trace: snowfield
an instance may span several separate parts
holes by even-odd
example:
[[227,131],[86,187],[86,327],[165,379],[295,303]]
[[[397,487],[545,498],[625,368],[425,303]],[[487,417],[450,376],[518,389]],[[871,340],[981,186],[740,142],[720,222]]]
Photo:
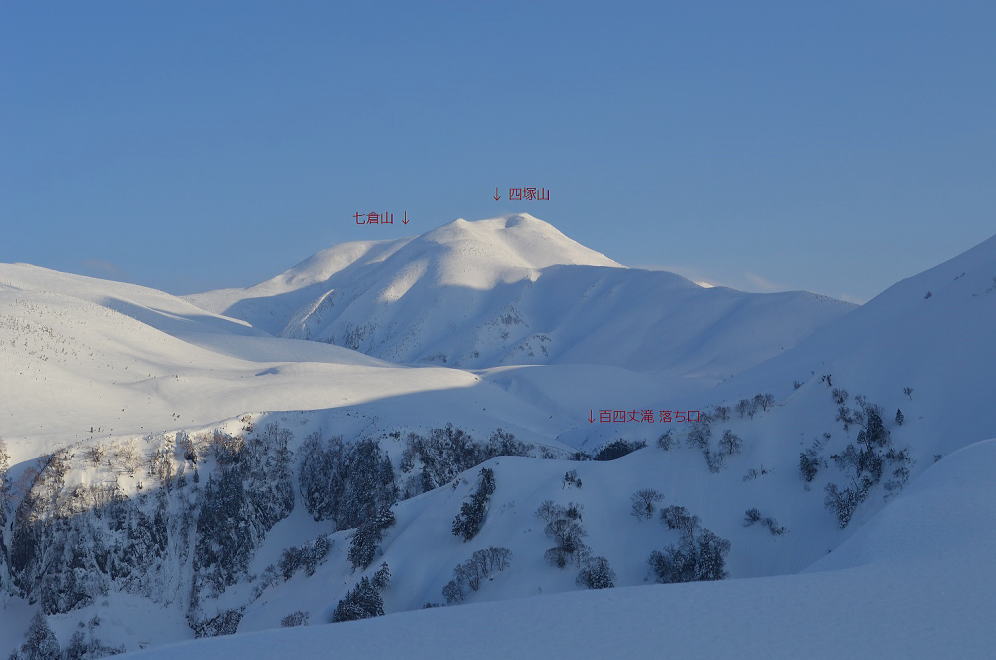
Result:
[[[540,657],[989,657],[996,638],[989,620],[995,610],[996,422],[992,383],[996,352],[996,238],[894,286],[860,307],[804,292],[757,294],[699,286],[677,275],[629,268],[575,242],[542,220],[521,214],[472,222],[458,220],[414,238],[335,245],[256,287],[179,297],[138,286],[61,273],[24,264],[0,264],[0,647],[89,658],[142,649],[151,656]],[[600,423],[602,411],[650,411],[649,421]],[[702,411],[699,423],[661,421],[664,411]]]
[[[438,406],[452,409],[453,422],[471,413],[492,429],[500,421],[547,435],[556,432],[547,415],[466,371],[436,367],[414,368],[391,364],[344,348],[316,342],[275,338],[240,321],[205,312],[178,298],[147,288],[59,273],[26,265],[0,265],[0,350],[7,368],[0,380],[0,396],[4,402],[3,432],[15,461],[31,459],[71,441],[194,427],[221,421],[255,411],[340,409],[380,402],[372,415],[391,410],[413,423],[421,417],[436,421]],[[423,402],[444,389],[447,393],[435,408]]]

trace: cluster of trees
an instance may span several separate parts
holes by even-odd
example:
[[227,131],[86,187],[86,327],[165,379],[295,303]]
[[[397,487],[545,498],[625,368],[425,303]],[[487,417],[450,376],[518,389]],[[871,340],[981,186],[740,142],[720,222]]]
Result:
[[331,343],[347,347],[354,350],[359,350],[362,343],[376,331],[376,326],[371,324],[362,324],[355,326],[348,323],[340,340],[336,340],[333,335]]
[[372,577],[364,576],[337,604],[330,621],[335,622],[351,621],[384,615],[383,600],[381,594],[390,584],[391,573],[388,565],[385,561]]
[[61,650],[58,640],[48,624],[45,616],[39,611],[33,617],[25,636],[25,640],[18,650],[11,654],[10,660],[61,660]]
[[212,617],[197,619],[192,612],[188,612],[188,622],[197,638],[235,634],[244,612],[245,606],[224,610]]
[[[97,463],[94,484],[67,486],[67,473],[77,460],[71,449],[60,450],[25,472],[26,491],[9,523],[11,550],[0,548],[0,554],[11,561],[4,573],[13,579],[5,588],[38,604],[44,613],[57,614],[87,606],[114,590],[136,594],[159,601],[188,597],[188,621],[198,636],[234,630],[243,612],[240,608],[204,617],[200,605],[203,599],[214,597],[247,576],[249,560],[275,523],[288,515],[295,503],[289,432],[272,425],[247,438],[218,431],[196,445],[187,434],[146,438],[153,445],[146,466],[149,475],[162,482],[160,488],[128,498],[115,481],[125,465],[118,460],[136,453],[134,443],[120,442],[84,449],[80,459]],[[272,573],[286,578],[302,568],[310,574],[329,552],[329,541],[323,537],[308,545],[287,550]],[[203,484],[178,488],[185,467],[210,456],[212,467]],[[166,572],[184,567],[191,572],[190,591],[180,593],[181,581],[169,579]],[[76,654],[82,644],[73,642]]]
[[753,399],[741,399],[735,407],[735,409],[740,418],[752,418],[756,415],[758,411],[766,411],[774,405],[775,399],[773,395],[769,393],[761,393],[754,395]]
[[799,464],[800,477],[807,483],[812,482],[817,475],[822,464],[822,462],[817,451],[811,448],[805,451],[800,453]]
[[849,430],[851,424],[865,424],[865,419],[864,410],[867,406],[867,403],[863,396],[858,395],[855,399],[860,408],[853,410],[846,405],[850,395],[847,391],[841,388],[832,388],[831,395],[835,404],[838,408],[835,421],[841,422],[845,432]]
[[656,505],[664,499],[664,495],[654,489],[642,489],[635,492],[631,495],[631,515],[639,519],[651,519],[656,512]]
[[173,481],[177,471],[175,461],[175,441],[168,436],[164,436],[160,445],[153,450],[149,457],[147,472],[149,476],[159,480],[163,487],[168,490],[173,487]]
[[[821,458],[821,453],[824,447],[831,439],[831,434],[825,432],[821,439],[814,440],[813,445],[806,450],[800,453],[799,464],[800,477],[808,484],[813,481],[821,469],[825,467],[825,461]],[[804,486],[808,490],[809,486]]]
[[[85,449],[78,458],[91,461],[105,480],[82,486],[67,486],[67,475],[77,460],[70,448],[53,453],[25,471],[25,493],[9,521],[7,507],[0,505],[0,525],[11,532],[0,536],[0,555],[8,564],[0,572],[12,580],[2,588],[39,604],[42,613],[57,614],[83,607],[116,590],[158,600],[189,597],[187,619],[196,636],[234,633],[245,609],[241,607],[206,614],[202,604],[248,576],[249,560],[273,526],[291,512],[295,501],[290,432],[272,425],[243,437],[219,431],[196,440],[184,433],[146,438],[153,445],[141,470],[163,487],[129,497],[116,483],[117,476],[134,468],[132,458],[138,454],[135,442],[118,442]],[[357,568],[371,565],[384,529],[394,522],[389,506],[398,499],[391,463],[375,442],[365,440],[346,447],[338,438],[323,443],[316,435],[307,444],[299,481],[310,512],[318,519],[334,519],[337,527],[356,524],[348,556]],[[325,535],[305,545],[286,549],[277,563],[264,571],[263,583],[285,580],[302,570],[311,575],[330,553],[331,543]],[[57,651],[67,657],[85,657],[99,647],[105,655],[111,651],[91,639],[75,636],[69,647]],[[182,480],[185,469],[198,464],[211,466],[191,489]],[[165,572],[179,568],[191,571],[190,591],[179,593],[182,582],[169,578]],[[0,446],[0,490],[5,490],[6,452]],[[378,571],[371,583],[382,590],[389,580],[389,571]],[[44,641],[44,626],[36,625],[31,650]],[[511,438],[497,434],[494,446],[507,446]],[[256,597],[267,586],[257,584]]]
[[[249,560],[272,527],[293,509],[295,494],[289,431],[271,425],[248,436],[232,435],[219,430],[196,441],[186,433],[146,438],[153,445],[143,469],[163,487],[128,498],[114,477],[132,468],[131,457],[139,454],[133,441],[112,443],[81,454],[112,480],[67,488],[67,474],[75,460],[72,449],[61,450],[40,460],[35,468],[25,471],[26,490],[11,521],[5,520],[8,510],[0,505],[0,525],[9,526],[10,551],[0,546],[0,556],[11,563],[0,572],[11,576],[13,584],[2,587],[39,604],[43,613],[56,614],[86,606],[115,589],[159,600],[189,597],[187,619],[196,636],[220,634],[235,631],[244,609],[236,608],[203,616],[202,601],[217,596],[248,575]],[[384,528],[394,520],[388,505],[398,497],[390,463],[374,442],[363,441],[347,447],[337,440],[324,443],[313,436],[311,448],[299,480],[313,516],[336,519],[337,525],[359,522],[349,557],[363,568],[371,563]],[[279,561],[267,570],[253,595],[258,596],[267,585],[303,570],[311,575],[330,552],[331,542],[322,536],[311,543],[285,550]],[[185,468],[210,458],[203,483],[181,488]],[[189,592],[181,594],[164,571],[186,565],[192,573]]]
[[892,446],[891,434],[885,426],[878,407],[867,403],[862,399],[864,426],[858,434],[855,444],[848,444],[844,451],[831,457],[850,479],[850,483],[843,487],[829,482],[825,489],[825,504],[836,516],[840,527],[847,527],[857,506],[867,499],[873,487],[880,482],[888,470],[890,477],[883,487],[889,492],[901,489],[909,477],[912,460],[907,449],[897,450]]
[[334,544],[328,537],[323,535],[303,545],[288,547],[282,552],[281,557],[277,563],[268,565],[264,570],[257,581],[253,591],[253,599],[258,598],[266,589],[279,583],[290,579],[302,568],[308,576],[312,576],[320,564],[326,560]]
[[482,468],[479,473],[478,487],[461,506],[460,512],[454,519],[452,525],[452,533],[466,541],[473,539],[483,527],[491,497],[495,490],[496,484],[493,470],[489,468]]
[[99,617],[95,616],[86,624],[80,622],[80,630],[74,631],[67,646],[61,649],[57,638],[48,624],[45,616],[39,611],[33,617],[25,636],[25,640],[20,647],[10,654],[10,660],[95,660],[103,657],[124,653],[125,647],[112,647],[104,645],[94,633],[95,629],[100,623]]
[[597,589],[610,588],[615,586],[615,573],[611,568],[607,559],[601,556],[595,557],[586,557],[583,561],[576,580],[578,585],[590,589]]
[[669,451],[674,448],[675,442],[672,430],[669,429],[660,436],[657,441],[657,446],[664,451]]
[[627,441],[623,439],[618,439],[605,445],[593,456],[593,460],[600,461],[608,461],[617,459],[627,455],[635,451],[646,447],[646,442],[642,441]]
[[389,566],[387,562],[383,562],[371,578],[371,582],[375,588],[382,592],[387,589],[390,585],[392,575]]
[[563,487],[566,488],[570,486],[581,488],[583,484],[576,470],[568,470],[563,477]]
[[[129,592],[147,595],[156,583],[150,579],[166,564],[171,528],[175,538],[185,536],[193,521],[192,513],[187,509],[180,517],[185,527],[180,529],[170,523],[169,503],[165,491],[158,491],[154,497],[128,499],[124,497],[116,498],[96,513],[106,524],[106,535],[95,530],[84,532],[85,526],[69,537],[74,540],[69,567],[86,566],[88,570],[78,572],[75,577],[69,572],[60,592],[69,595],[78,587],[80,594],[88,594],[87,603],[91,598],[104,594],[109,587],[107,582],[94,580],[99,578],[99,571],[105,572],[110,580]],[[86,524],[86,518],[78,516],[72,522]],[[144,505],[150,500],[154,500],[154,507],[148,508]],[[85,575],[87,582],[80,580]]]
[[363,439],[354,443],[344,443],[341,437],[333,437],[323,441],[317,433],[308,437],[301,447],[302,459],[299,477],[300,489],[307,508],[316,521],[332,519],[337,530],[354,528],[396,502],[399,494],[391,461],[374,439]]
[[700,421],[692,423],[686,438],[686,442],[691,449],[699,450],[707,454],[709,451],[712,434],[711,421],[708,417],[703,417]]
[[783,526],[779,525],[776,519],[772,517],[763,517],[758,508],[751,507],[745,511],[744,526],[751,526],[760,522],[763,526],[767,527],[771,534],[778,536],[783,534],[788,530]]
[[0,437],[0,591],[5,587],[3,577],[6,572],[5,567],[8,551],[4,539],[4,535],[2,530],[6,529],[7,521],[8,497],[9,481],[8,475],[9,465],[9,455],[7,451],[6,444],[4,440]]
[[449,423],[445,427],[432,429],[428,438],[414,433],[408,435],[400,466],[402,473],[412,473],[404,486],[404,497],[411,497],[451,482],[458,474],[496,456],[530,456],[535,447],[517,440],[514,435],[498,427],[484,444],[476,442],[471,435]]
[[91,461],[98,454],[108,467],[112,468],[119,474],[125,474],[132,477],[142,465],[142,458],[136,447],[134,439],[128,438],[114,441],[106,446],[100,446],[91,450]]
[[474,552],[468,560],[454,567],[454,577],[441,589],[447,604],[462,603],[470,592],[475,592],[479,590],[484,580],[491,580],[495,574],[507,569],[510,565],[512,554],[508,548],[500,547],[489,547]]
[[[144,511],[138,521],[116,501],[92,514],[82,512],[83,502],[87,500],[85,486],[68,491],[64,480],[74,457],[67,448],[39,460],[30,486],[18,505],[14,515],[9,556],[9,569],[15,593],[40,603],[43,613],[56,614],[89,604],[106,589],[109,573],[126,576],[132,559],[122,556],[125,548],[136,553],[147,550],[158,556],[162,536],[160,528],[150,529],[151,522]],[[109,516],[108,525],[116,534],[118,543],[108,549],[89,519],[100,514]],[[137,560],[153,564],[155,559],[146,555]],[[119,570],[118,560],[124,560],[123,570]]]
[[194,550],[193,565],[194,575],[192,588],[190,617],[196,619],[200,599],[205,589],[210,596],[216,596],[245,575],[255,550],[272,527],[291,512],[294,504],[293,480],[288,443],[293,434],[270,424],[262,435],[239,439],[229,436],[216,437],[215,450],[219,469],[210,476],[204,487],[196,523],[197,538]]
[[723,405],[716,405],[708,416],[712,419],[725,422],[729,420],[730,416],[730,407]]
[[544,556],[549,563],[562,569],[572,560],[580,562],[586,555],[588,548],[582,540],[586,533],[581,524],[583,506],[572,502],[566,506],[559,505],[550,500],[545,500],[538,509],[536,515],[547,523],[544,530],[545,534],[555,539],[556,545],[546,551]]
[[184,460],[196,465],[198,460],[197,449],[193,440],[186,431],[178,431],[175,437],[175,445],[177,449],[183,456]]
[[724,431],[719,443],[719,452],[721,455],[728,456],[736,455],[741,453],[743,445],[742,441],[738,436],[728,429]]
[[326,559],[334,543],[325,536],[320,536],[310,542],[300,546],[289,547],[284,550],[277,565],[280,577],[284,580],[289,580],[299,570],[303,569],[308,576],[313,575],[318,565]]
[[[592,589],[608,588],[615,586],[615,574],[606,558],[601,556],[593,556],[590,547],[582,541],[587,534],[581,524],[583,506],[577,503],[570,503],[564,506],[547,499],[541,504],[536,513],[537,517],[546,522],[544,533],[555,540],[555,546],[546,550],[544,557],[551,565],[564,569],[568,563],[574,563],[580,568],[576,579],[577,585]],[[652,490],[646,489],[633,494],[633,511],[642,510],[649,506],[653,507],[657,499]]]
[[714,452],[709,445],[703,448],[703,452],[708,468],[711,472],[719,472],[725,464],[727,458],[742,453],[743,443],[741,438],[728,429],[725,429],[718,443],[718,448]]
[[661,522],[670,529],[679,531],[681,537],[679,543],[667,546],[661,551],[653,551],[648,560],[658,582],[666,583],[724,579],[727,575],[725,568],[725,560],[732,543],[701,526],[698,517],[690,514],[684,507],[672,505],[661,509]]
[[712,472],[719,472],[725,464],[727,458],[741,453],[743,448],[743,442],[741,438],[728,429],[724,431],[717,444],[717,449],[712,448],[712,432],[711,423],[713,419],[710,415],[703,415],[699,421],[692,424],[687,437],[688,447],[702,452],[708,468]]
[[352,535],[347,553],[347,557],[354,569],[365,569],[370,565],[377,554],[385,530],[394,525],[396,521],[393,511],[388,507],[384,507],[380,511],[364,520]]
[[281,627],[293,627],[307,625],[310,619],[310,614],[302,610],[298,610],[286,616],[281,619]]

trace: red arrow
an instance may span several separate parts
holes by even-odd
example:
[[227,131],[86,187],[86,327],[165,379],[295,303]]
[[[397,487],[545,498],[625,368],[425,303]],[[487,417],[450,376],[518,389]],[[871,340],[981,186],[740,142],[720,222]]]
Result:
[[594,421],[592,410],[590,410],[588,419],[589,423],[594,423],[595,419]]
[[500,200],[500,194],[497,187],[496,188],[495,192],[494,196],[493,196],[496,201]]
[[403,224],[407,225],[410,221],[407,217],[407,213],[405,210],[403,221],[402,219]]

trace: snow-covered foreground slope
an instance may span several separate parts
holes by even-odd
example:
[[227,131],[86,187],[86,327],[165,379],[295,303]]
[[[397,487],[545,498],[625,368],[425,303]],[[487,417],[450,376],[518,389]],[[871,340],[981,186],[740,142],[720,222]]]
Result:
[[796,575],[702,583],[660,585],[554,595],[403,613],[371,620],[247,634],[173,645],[135,655],[142,658],[203,657],[269,658],[274,657],[537,658],[676,657],[691,658],[821,658],[870,657],[893,658],[990,658],[996,639],[990,616],[996,607],[996,570],[991,559],[996,540],[996,440],[968,446],[934,466],[843,545],[807,571]]
[[590,363],[648,371],[665,369],[714,381],[731,375],[787,349],[821,325],[850,311],[851,304],[804,292],[750,294],[719,287],[708,290],[672,273],[627,268],[577,243],[548,224],[525,213],[472,222],[460,219],[412,239],[344,244],[319,253],[277,277],[248,289],[209,292],[187,297],[197,305],[247,321],[274,334],[333,343],[392,361],[437,363],[476,368],[507,364]]

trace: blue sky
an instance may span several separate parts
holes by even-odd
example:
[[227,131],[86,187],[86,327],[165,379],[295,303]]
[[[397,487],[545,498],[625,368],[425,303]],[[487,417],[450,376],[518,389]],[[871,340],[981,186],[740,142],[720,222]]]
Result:
[[[661,268],[750,290],[801,288],[863,301],[895,281],[957,254],[996,232],[996,4],[983,2],[687,3],[551,3],[3,2],[0,13],[0,261],[19,261],[146,284],[178,293],[257,282],[338,241],[412,235],[459,217],[474,219],[527,210],[592,248],[630,265]],[[408,211],[412,225],[355,226],[355,211]],[[494,202],[494,187],[547,187],[550,201]]]

